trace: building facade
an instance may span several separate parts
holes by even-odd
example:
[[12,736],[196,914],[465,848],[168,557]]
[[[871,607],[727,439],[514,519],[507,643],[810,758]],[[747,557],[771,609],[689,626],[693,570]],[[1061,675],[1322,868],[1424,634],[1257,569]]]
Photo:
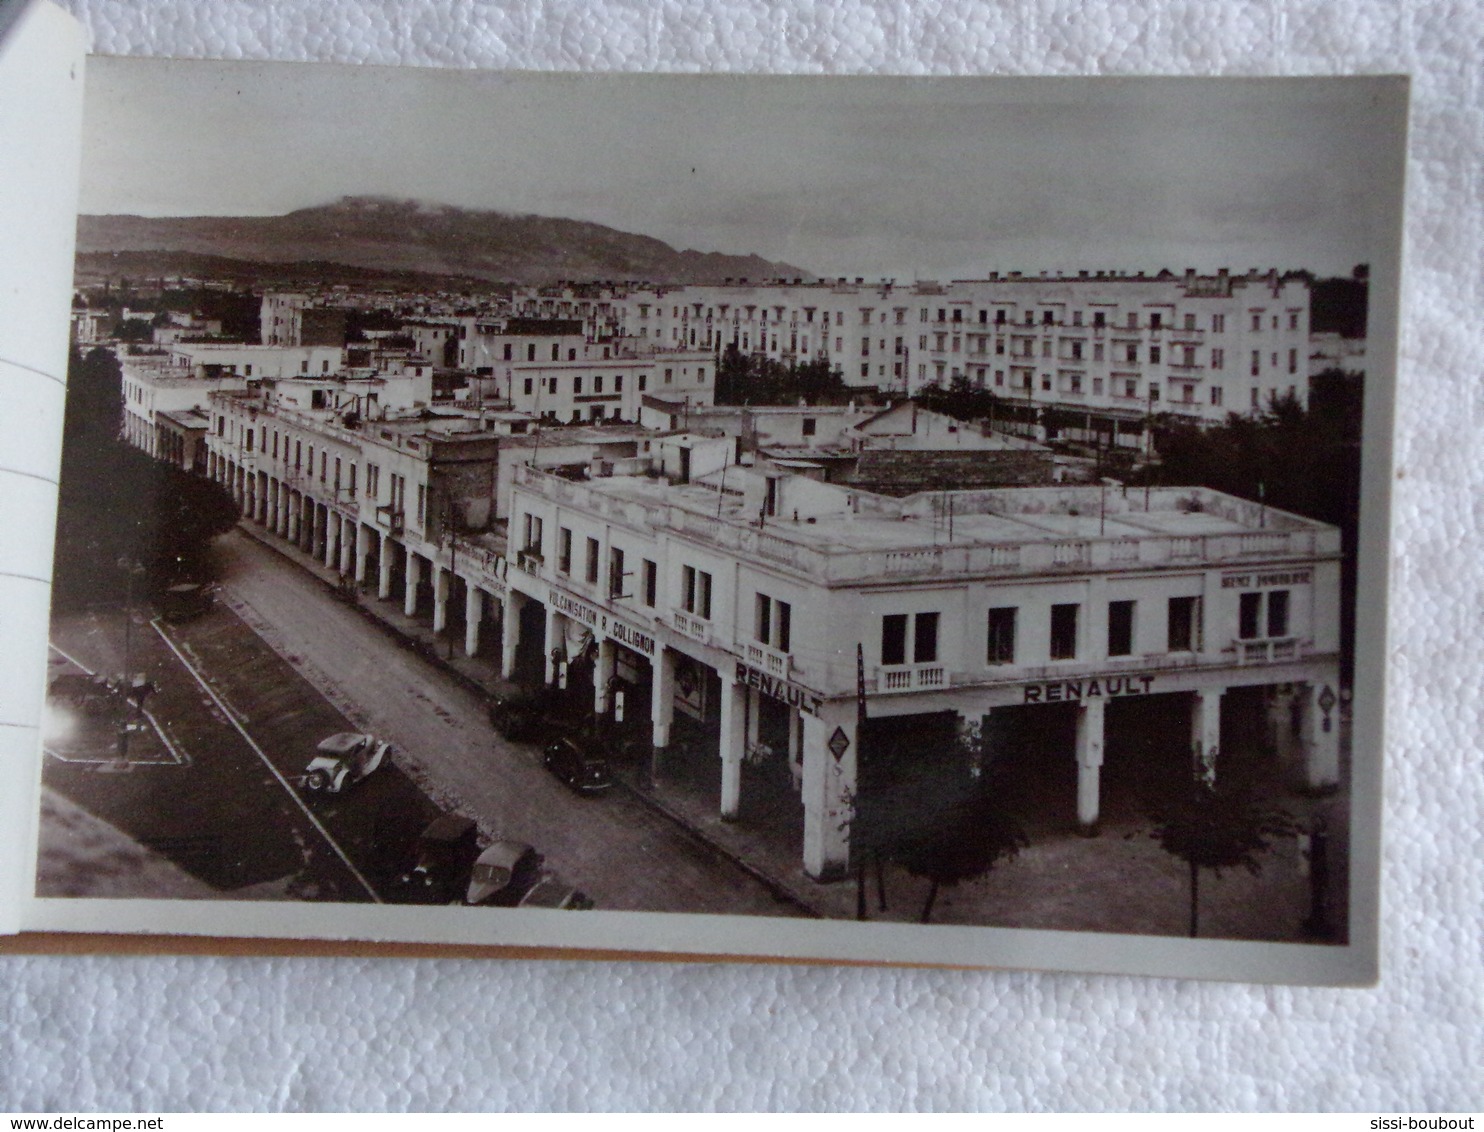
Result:
[[991,735],[1012,725],[1066,738],[1048,757],[1067,772],[1067,807],[1086,830],[1099,822],[1104,748],[1110,738],[1126,747],[1151,704],[1178,722],[1179,746],[1219,776],[1225,741],[1259,732],[1289,758],[1293,772],[1315,787],[1333,784],[1339,775],[1339,533],[1333,528],[1204,489],[1112,490],[1101,487],[1028,488],[887,498],[794,477],[770,477],[735,468],[684,478],[616,474],[578,482],[531,468],[516,468],[506,580],[514,603],[538,605],[545,678],[551,682],[574,656],[592,655],[595,712],[612,713],[616,690],[647,704],[653,745],[667,748],[678,711],[711,727],[715,745],[698,757],[719,763],[717,807],[725,820],[739,817],[752,776],[761,778],[770,759],[786,765],[797,791],[804,869],[821,880],[841,876],[850,862],[850,822],[877,721],[952,716]]

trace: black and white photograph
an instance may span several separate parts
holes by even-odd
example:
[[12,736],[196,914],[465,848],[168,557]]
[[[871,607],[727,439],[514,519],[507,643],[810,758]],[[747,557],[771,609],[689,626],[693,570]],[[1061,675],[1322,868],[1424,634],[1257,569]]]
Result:
[[35,854],[39,926],[1025,967],[1324,983],[1375,979],[1388,495],[1407,89],[1405,79],[969,79],[510,74],[272,63],[95,58],[88,65]]

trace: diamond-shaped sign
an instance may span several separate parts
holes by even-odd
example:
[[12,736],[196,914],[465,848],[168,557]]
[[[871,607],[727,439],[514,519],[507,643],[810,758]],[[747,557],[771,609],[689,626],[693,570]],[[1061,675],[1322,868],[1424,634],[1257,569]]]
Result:
[[1326,713],[1330,713],[1337,703],[1337,698],[1330,686],[1326,685],[1321,692],[1317,699],[1318,706]]
[[841,727],[837,727],[828,741],[827,745],[837,762],[841,759],[850,745],[850,740]]

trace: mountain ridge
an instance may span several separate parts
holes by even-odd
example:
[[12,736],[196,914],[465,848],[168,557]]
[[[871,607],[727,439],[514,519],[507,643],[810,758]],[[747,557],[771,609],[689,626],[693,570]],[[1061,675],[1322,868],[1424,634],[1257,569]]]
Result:
[[126,252],[189,253],[271,265],[320,261],[380,272],[457,276],[496,282],[548,284],[560,281],[643,280],[658,283],[718,283],[728,278],[815,278],[804,269],[755,256],[676,249],[657,238],[623,231],[593,222],[373,196],[355,196],[274,216],[147,217],[124,214],[79,216],[78,256]]

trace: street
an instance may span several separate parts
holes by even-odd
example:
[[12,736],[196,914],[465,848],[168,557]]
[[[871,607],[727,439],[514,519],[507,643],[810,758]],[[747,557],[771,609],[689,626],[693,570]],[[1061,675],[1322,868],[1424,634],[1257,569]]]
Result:
[[[620,789],[595,798],[578,797],[543,769],[537,748],[503,741],[489,726],[481,699],[395,642],[354,608],[335,601],[317,579],[237,531],[219,540],[224,607],[187,624],[134,626],[134,667],[160,686],[149,708],[189,759],[188,765],[99,774],[93,767],[47,759],[46,782],[74,801],[160,850],[228,895],[265,884],[292,898],[371,900],[403,859],[408,842],[439,810],[455,809],[477,819],[484,836],[526,840],[545,856],[545,866],[608,909],[776,915],[802,914],[742,869]],[[395,744],[394,762],[342,796],[306,806],[293,787],[319,739],[338,730],[367,730]],[[92,615],[54,624],[54,640],[82,663],[104,671],[121,670],[116,631]]]

